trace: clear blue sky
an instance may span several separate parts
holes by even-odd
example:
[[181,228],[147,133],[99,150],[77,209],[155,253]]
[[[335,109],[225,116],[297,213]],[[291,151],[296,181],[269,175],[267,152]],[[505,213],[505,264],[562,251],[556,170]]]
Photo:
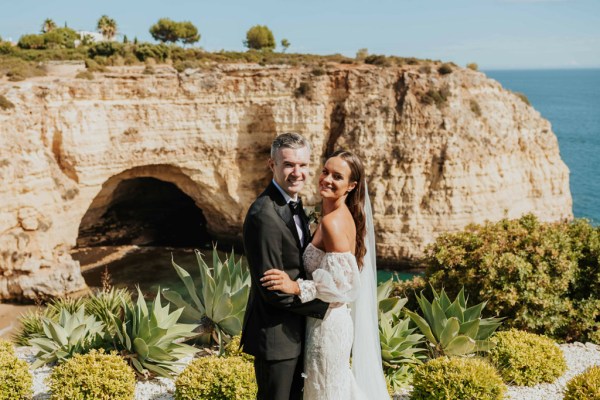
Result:
[[292,43],[289,52],[303,52],[319,54],[341,53],[353,57],[359,48],[367,48],[370,54],[383,54],[453,61],[461,65],[471,62],[477,62],[481,69],[600,67],[600,0],[319,0],[276,1],[272,0],[195,0],[106,0],[102,1],[68,0],[5,0],[0,8],[0,36],[17,40],[22,34],[38,32],[44,19],[51,18],[60,25],[65,24],[79,30],[94,30],[99,17],[104,13],[117,20],[119,33],[147,41],[153,41],[147,29],[161,17],[192,21],[198,28],[202,37],[198,45],[207,50],[244,50],[242,43],[248,28],[256,24],[266,24],[274,32],[277,42],[284,37]]

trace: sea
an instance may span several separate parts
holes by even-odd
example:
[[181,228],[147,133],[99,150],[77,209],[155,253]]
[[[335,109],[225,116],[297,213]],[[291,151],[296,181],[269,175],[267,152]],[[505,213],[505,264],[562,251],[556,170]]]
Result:
[[487,76],[499,82],[504,88],[525,94],[534,108],[552,124],[552,128],[558,139],[561,157],[570,169],[570,187],[573,200],[573,213],[576,218],[587,218],[595,225],[600,225],[600,69],[557,69],[555,70],[489,70],[483,71]]

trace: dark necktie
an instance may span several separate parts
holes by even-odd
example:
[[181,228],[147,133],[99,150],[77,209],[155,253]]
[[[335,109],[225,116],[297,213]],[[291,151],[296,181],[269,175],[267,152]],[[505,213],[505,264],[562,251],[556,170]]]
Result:
[[291,210],[293,215],[300,215],[300,210],[302,206],[302,204],[301,200],[299,201],[289,201],[288,204]]

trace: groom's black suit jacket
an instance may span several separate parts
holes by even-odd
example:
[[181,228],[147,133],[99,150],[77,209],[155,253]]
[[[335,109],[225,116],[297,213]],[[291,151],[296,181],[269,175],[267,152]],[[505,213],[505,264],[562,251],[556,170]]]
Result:
[[[278,189],[272,182],[250,207],[244,223],[243,234],[245,251],[251,273],[251,287],[243,327],[241,342],[246,353],[268,360],[282,360],[298,357],[302,350],[305,332],[305,316],[323,318],[329,305],[317,299],[303,304],[297,296],[283,294],[277,291],[270,291],[261,285],[260,279],[267,270],[274,268],[283,270],[294,280],[305,277],[302,258],[303,248],[300,242],[291,209]],[[310,240],[310,232],[308,228],[308,220],[303,210],[299,210],[303,225],[306,245]]]

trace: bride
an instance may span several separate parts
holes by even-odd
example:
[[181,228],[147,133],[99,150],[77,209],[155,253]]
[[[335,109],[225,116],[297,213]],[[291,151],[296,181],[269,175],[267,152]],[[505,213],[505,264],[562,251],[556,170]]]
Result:
[[[326,161],[319,178],[319,191],[322,198],[322,219],[303,255],[305,268],[309,279],[293,281],[285,272],[277,269],[268,270],[262,279],[263,285],[269,289],[297,295],[303,303],[318,298],[331,304],[323,320],[307,317],[304,375],[304,400],[328,400],[339,399],[376,400],[389,399],[382,369],[377,318],[374,239],[372,218],[362,163],[354,154],[347,151],[336,151]],[[352,352],[352,369],[349,363]]]

